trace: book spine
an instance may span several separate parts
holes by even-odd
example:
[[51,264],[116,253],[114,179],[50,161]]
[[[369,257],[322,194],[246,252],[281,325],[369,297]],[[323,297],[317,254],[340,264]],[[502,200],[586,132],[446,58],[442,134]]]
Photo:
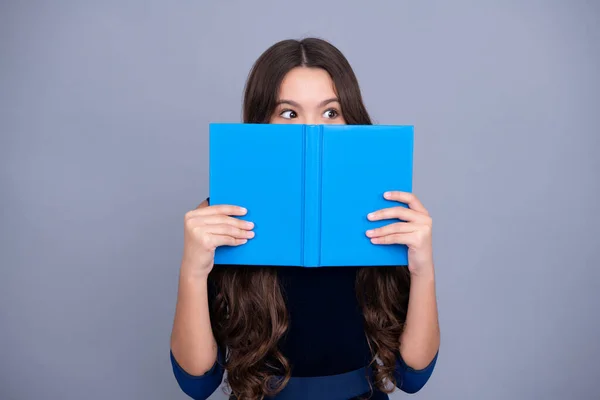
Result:
[[319,267],[321,250],[320,252],[321,202],[321,179],[323,134],[322,130],[322,126],[314,125],[308,125],[305,129],[304,152],[304,186],[303,190],[304,196],[303,202],[304,206],[303,253],[303,263],[305,267]]

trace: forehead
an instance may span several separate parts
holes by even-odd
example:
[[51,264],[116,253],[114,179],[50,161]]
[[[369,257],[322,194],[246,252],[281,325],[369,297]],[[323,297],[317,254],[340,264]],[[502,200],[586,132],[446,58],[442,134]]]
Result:
[[284,78],[280,86],[279,95],[279,99],[292,100],[301,103],[311,104],[312,103],[318,103],[322,101],[336,96],[334,84],[330,76],[325,70],[318,68],[297,67],[291,70]]

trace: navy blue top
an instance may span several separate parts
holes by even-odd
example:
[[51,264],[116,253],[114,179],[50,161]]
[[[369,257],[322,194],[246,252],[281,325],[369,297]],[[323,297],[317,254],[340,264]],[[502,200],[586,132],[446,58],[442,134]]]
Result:
[[[292,380],[303,377],[319,377],[343,374],[363,368],[368,365],[372,358],[365,334],[362,313],[355,294],[356,275],[359,269],[354,267],[303,268],[299,267],[282,267],[277,271],[290,317],[290,327],[280,347],[283,354],[289,360],[292,370]],[[202,376],[192,376],[182,369],[171,353],[171,358],[174,374],[181,389],[193,399],[207,399],[221,383],[223,378],[223,369],[217,361],[212,369]],[[437,359],[437,354],[426,368],[419,370],[411,369],[398,354],[395,374],[399,389],[407,393],[415,393],[425,385],[432,373]],[[371,397],[372,400],[388,399],[388,395],[376,391]],[[332,399],[331,395],[324,393],[321,399]],[[224,349],[219,349],[219,357],[222,361]],[[358,396],[365,392],[359,392],[347,397]],[[312,400],[320,400],[312,395]],[[214,268],[226,268],[221,265]]]

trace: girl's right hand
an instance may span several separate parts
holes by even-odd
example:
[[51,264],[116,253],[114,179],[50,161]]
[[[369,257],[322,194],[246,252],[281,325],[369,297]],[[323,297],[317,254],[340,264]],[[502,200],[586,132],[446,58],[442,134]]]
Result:
[[186,213],[184,221],[184,246],[182,268],[193,275],[203,277],[208,276],[214,264],[214,257],[215,249],[220,246],[238,246],[245,243],[255,235],[251,230],[254,226],[252,222],[242,220],[234,217],[245,215],[247,211],[242,207],[231,205],[215,205],[209,206],[206,200],[195,209]]

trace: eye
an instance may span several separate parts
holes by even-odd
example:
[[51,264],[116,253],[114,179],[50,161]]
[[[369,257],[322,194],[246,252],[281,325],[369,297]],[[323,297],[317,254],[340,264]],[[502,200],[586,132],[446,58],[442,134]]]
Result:
[[328,109],[323,115],[324,118],[332,119],[337,117],[339,114],[337,110],[335,109]]
[[280,117],[288,119],[292,119],[297,117],[297,115],[295,111],[291,110],[285,110],[280,113]]

